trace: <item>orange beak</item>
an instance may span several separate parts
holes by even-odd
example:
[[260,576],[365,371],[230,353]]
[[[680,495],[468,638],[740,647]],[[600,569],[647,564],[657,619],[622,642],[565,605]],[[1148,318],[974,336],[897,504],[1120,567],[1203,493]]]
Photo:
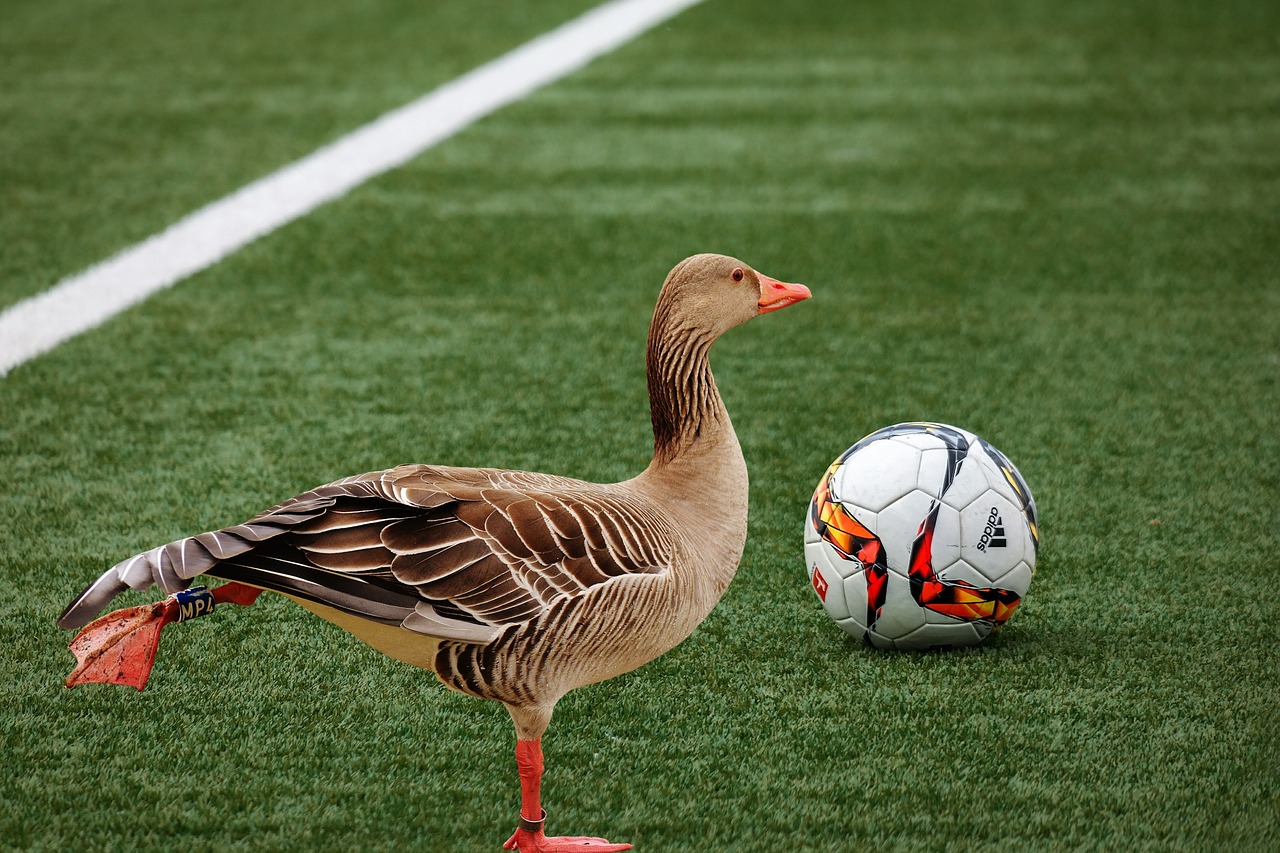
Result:
[[760,283],[760,296],[758,304],[761,314],[778,310],[808,298],[813,294],[805,285],[782,282],[762,274],[756,273]]

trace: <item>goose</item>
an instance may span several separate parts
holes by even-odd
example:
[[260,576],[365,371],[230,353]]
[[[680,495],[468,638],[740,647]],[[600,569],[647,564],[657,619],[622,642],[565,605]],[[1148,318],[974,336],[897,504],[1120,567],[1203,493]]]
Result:
[[[206,607],[220,601],[248,605],[263,589],[279,593],[393,658],[432,672],[449,689],[504,704],[515,726],[521,806],[516,830],[503,849],[524,851],[621,851],[632,847],[593,837],[545,835],[540,787],[545,765],[540,743],[558,701],[568,691],[631,671],[683,642],[714,607],[739,567],[747,535],[748,473],[740,445],[710,370],[708,350],[722,332],[810,297],[809,288],[771,278],[732,257],[700,253],[674,266],[661,288],[647,340],[647,376],[654,440],[652,463],[633,479],[607,485],[514,470],[410,464],[341,479],[291,498],[236,526],[179,539],[117,563],[83,591],[56,620],[60,628],[84,629],[72,645],[82,663],[67,684],[101,680],[144,686],[162,626],[197,608],[191,584],[199,574],[229,582],[215,588]],[[156,585],[172,598],[93,619],[120,592]]]

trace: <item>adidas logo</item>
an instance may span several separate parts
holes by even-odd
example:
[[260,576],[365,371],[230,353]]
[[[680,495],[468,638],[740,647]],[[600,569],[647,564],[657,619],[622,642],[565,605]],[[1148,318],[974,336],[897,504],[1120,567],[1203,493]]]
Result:
[[989,548],[1002,548],[1007,547],[1007,540],[1002,518],[997,507],[992,507],[981,537],[977,545],[977,550],[984,552]]

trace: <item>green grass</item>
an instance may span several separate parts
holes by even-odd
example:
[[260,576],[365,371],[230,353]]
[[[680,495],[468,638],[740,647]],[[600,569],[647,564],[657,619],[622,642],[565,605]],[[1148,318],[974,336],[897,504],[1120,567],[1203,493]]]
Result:
[[[170,631],[148,690],[60,687],[72,660],[51,620],[75,591],[113,561],[176,536],[229,524],[316,483],[405,461],[521,467],[605,480],[631,476],[648,461],[642,341],[660,278],[687,253],[722,250],[814,290],[813,301],[751,324],[718,343],[713,362],[753,474],[751,533],[739,578],[694,637],[655,664],[563,699],[547,740],[549,830],[629,839],[641,850],[1026,849],[1271,849],[1280,833],[1279,538],[1270,515],[1280,494],[1280,45],[1280,12],[1250,3],[776,3],[710,0],[630,46],[0,380],[0,640],[8,655],[0,708],[0,848],[497,850],[518,805],[509,721],[501,707],[448,693],[423,674],[377,655],[279,598]],[[16,25],[0,29],[0,62],[40,83],[1,95],[0,304],[37,291],[203,203],[577,12],[584,4],[536,4],[473,21],[461,4],[304,7],[220,4],[219,11],[60,3],[15,5]],[[1044,540],[1036,582],[1013,623],[981,648],[963,653],[886,655],[862,649],[825,619],[805,581],[799,525],[822,468],[858,436],[916,417],[954,422],[987,436],[1019,463],[1041,506]],[[119,15],[120,39],[89,15]]]
[[555,26],[592,5],[591,0],[511,1],[488,11],[463,3],[422,3],[405,0],[316,3],[280,0],[268,3],[123,0],[46,3],[39,0],[7,0],[0,39],[0,181],[6,203],[0,210],[0,306],[5,306],[151,235],[184,215],[308,153],[327,142]]

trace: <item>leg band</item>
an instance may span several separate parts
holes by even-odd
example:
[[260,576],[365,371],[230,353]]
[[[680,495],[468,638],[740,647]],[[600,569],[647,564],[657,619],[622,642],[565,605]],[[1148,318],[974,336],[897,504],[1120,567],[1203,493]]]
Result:
[[545,822],[546,816],[546,812],[544,808],[541,812],[541,818],[537,820],[530,820],[521,815],[519,819],[519,829],[533,833],[541,831]]

